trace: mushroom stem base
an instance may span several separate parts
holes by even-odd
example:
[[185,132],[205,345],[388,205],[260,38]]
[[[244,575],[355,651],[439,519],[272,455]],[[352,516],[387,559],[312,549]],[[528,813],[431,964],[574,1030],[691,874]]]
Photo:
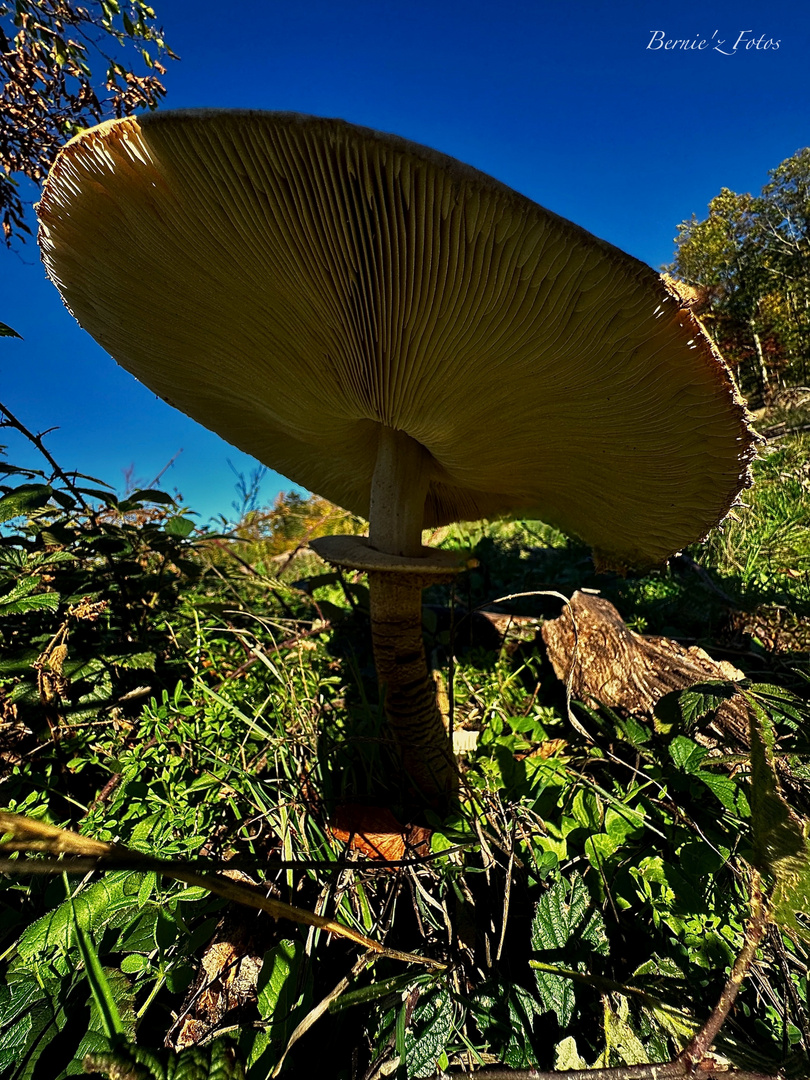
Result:
[[368,578],[374,656],[386,714],[399,749],[404,771],[415,788],[434,806],[445,803],[458,786],[458,773],[453,756],[451,742],[437,704],[436,687],[428,671],[422,635],[422,590],[427,581],[419,575],[370,572]]

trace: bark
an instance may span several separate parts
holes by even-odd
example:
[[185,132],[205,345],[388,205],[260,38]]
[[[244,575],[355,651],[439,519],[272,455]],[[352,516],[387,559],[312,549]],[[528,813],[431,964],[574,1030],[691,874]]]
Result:
[[[628,628],[613,605],[603,597],[576,592],[559,618],[545,623],[541,630],[555,674],[565,683],[571,674],[571,694],[580,700],[599,703],[635,714],[652,716],[656,703],[668,693],[709,680],[740,681],[744,674],[726,661],[715,661],[703,650],[695,646],[687,648],[665,637],[639,635]],[[736,695],[719,707],[712,723],[706,726],[717,735],[730,736],[741,746],[749,745],[748,709],[743,697]]]

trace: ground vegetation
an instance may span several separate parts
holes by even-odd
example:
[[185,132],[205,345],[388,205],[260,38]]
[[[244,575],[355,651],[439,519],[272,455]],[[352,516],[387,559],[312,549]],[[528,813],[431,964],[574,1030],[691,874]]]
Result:
[[[40,474],[5,463],[0,502],[0,795],[5,817],[0,1000],[0,1073],[19,1080],[94,1071],[101,1076],[234,1076],[309,1076],[321,1046],[329,1043],[335,1077],[405,1076],[633,1066],[667,1061],[676,1076],[708,1057],[746,1073],[810,1074],[807,683],[810,640],[810,490],[807,436],[785,408],[761,424],[772,429],[748,502],[720,532],[645,576],[595,574],[587,549],[536,521],[446,527],[431,542],[473,550],[478,562],[454,587],[439,586],[426,595],[424,631],[443,710],[458,731],[463,776],[458,807],[449,817],[402,815],[368,641],[368,593],[361,574],[332,571],[309,550],[309,540],[324,532],[358,529],[330,504],[293,495],[266,512],[250,507],[236,528],[195,530],[193,516],[158,490],[118,498],[98,481],[65,472],[47,455]],[[669,639],[730,666],[648,704],[603,705],[592,696],[568,700],[549,653],[550,632],[577,591],[597,590],[639,642]],[[731,700],[749,717],[742,726],[722,720]],[[48,447],[8,412],[5,422]]]

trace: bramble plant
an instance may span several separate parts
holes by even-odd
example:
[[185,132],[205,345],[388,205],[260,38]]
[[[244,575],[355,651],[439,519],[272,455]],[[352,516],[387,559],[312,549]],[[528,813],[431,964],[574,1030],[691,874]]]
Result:
[[[0,639],[0,677],[5,681],[4,706],[31,727],[79,722],[103,709],[110,709],[149,679],[167,679],[177,652],[166,620],[178,604],[180,580],[193,581],[202,571],[187,542],[195,524],[164,491],[136,491],[123,500],[92,478],[65,473],[50,459],[50,472],[22,469],[0,460]],[[31,435],[2,405],[0,426],[15,427]]]

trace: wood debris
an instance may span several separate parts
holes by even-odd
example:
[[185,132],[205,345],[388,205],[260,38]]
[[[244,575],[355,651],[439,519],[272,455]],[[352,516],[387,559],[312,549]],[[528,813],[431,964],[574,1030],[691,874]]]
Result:
[[[630,629],[610,602],[599,596],[577,592],[558,618],[544,623],[541,631],[551,663],[558,678],[565,683],[571,677],[571,696],[589,704],[598,703],[637,715],[651,716],[658,701],[671,691],[682,690],[702,682],[718,680],[738,682],[744,678],[744,673],[728,662],[714,660],[698,646],[685,647],[670,638],[638,634]],[[710,726],[716,735],[731,736],[739,745],[748,746],[748,708],[743,698],[736,695],[720,705]]]

